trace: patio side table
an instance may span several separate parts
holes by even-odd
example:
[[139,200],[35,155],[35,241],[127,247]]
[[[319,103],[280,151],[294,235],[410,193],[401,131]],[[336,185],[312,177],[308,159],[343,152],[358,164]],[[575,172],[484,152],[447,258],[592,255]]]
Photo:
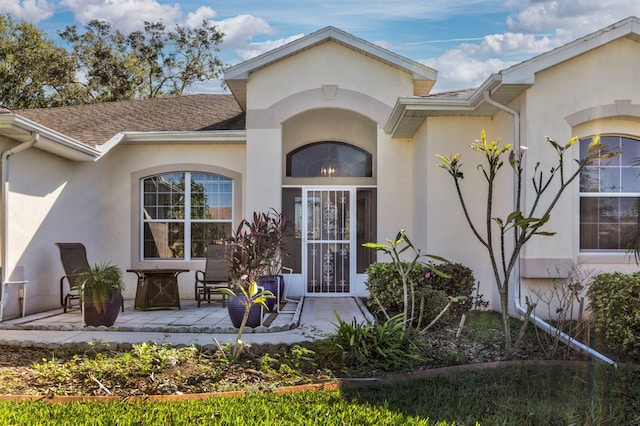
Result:
[[127,272],[135,273],[138,277],[134,309],[141,310],[176,308],[181,309],[177,278],[180,273],[188,272],[188,269],[128,269]]

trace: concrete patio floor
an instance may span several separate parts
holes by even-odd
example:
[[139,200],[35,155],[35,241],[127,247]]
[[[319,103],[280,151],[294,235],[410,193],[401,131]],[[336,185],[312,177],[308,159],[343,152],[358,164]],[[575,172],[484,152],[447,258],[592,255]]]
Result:
[[[148,342],[204,346],[214,345],[215,339],[221,344],[233,342],[237,331],[231,324],[226,309],[217,304],[203,304],[199,309],[194,300],[182,299],[180,309],[138,311],[133,309],[133,300],[125,300],[125,311],[120,313],[113,327],[84,327],[79,309],[64,313],[59,309],[0,322],[0,343],[19,345],[69,344],[83,342],[97,342],[115,345]],[[319,339],[335,330],[336,313],[347,322],[355,321],[361,323],[370,320],[371,316],[358,298],[350,297],[304,297],[300,302],[288,301],[277,314],[267,314],[265,326],[245,330],[243,340],[251,344],[288,344]]]

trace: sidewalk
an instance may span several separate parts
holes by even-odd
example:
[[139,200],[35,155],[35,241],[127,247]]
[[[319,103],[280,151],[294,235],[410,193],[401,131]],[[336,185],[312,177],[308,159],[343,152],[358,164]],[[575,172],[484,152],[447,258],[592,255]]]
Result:
[[[69,344],[83,342],[98,342],[113,345],[138,343],[151,341],[176,345],[188,345],[205,346],[214,345],[214,338],[221,344],[234,342],[237,330],[231,326],[225,309],[205,307],[199,308],[185,300],[180,302],[183,306],[182,310],[136,311],[126,305],[125,312],[121,313],[114,327],[90,329],[81,326],[80,314],[61,314],[62,310],[29,316],[0,323],[0,344],[30,345]],[[335,330],[336,313],[345,321],[350,322],[355,319],[359,323],[365,322],[371,318],[359,299],[351,297],[305,297],[300,306],[285,306],[285,311],[278,314],[269,327],[247,329],[243,335],[243,340],[251,344],[288,344],[319,339]]]

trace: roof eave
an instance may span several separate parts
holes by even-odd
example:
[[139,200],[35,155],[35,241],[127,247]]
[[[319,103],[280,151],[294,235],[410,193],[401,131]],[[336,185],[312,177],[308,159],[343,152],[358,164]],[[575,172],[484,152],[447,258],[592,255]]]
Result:
[[[467,99],[450,99],[422,97],[400,97],[397,101],[384,128],[385,132],[395,138],[408,138],[413,137],[428,115],[432,113],[449,113],[453,115],[464,113],[467,114],[476,110],[484,102],[483,95],[485,91],[494,91],[501,86],[501,74],[493,74],[477,89]],[[409,112],[424,111],[425,113],[423,117],[409,117]]]
[[242,144],[246,143],[246,130],[214,130],[212,131],[166,131],[144,132],[122,132],[120,139],[122,144],[173,144],[177,143],[206,144],[218,143],[223,144]]
[[101,156],[101,151],[64,135],[33,121],[15,114],[2,114],[0,117],[0,134],[3,134],[2,128],[11,128],[14,132],[9,138],[19,141],[33,132],[38,132],[41,136],[36,146],[40,149],[67,159],[75,161],[93,161]]

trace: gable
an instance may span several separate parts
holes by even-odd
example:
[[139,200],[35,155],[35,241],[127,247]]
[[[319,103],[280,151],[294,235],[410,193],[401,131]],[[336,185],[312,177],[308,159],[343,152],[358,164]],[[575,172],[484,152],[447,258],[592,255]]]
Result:
[[399,55],[333,27],[327,27],[259,56],[229,68],[224,72],[225,82],[243,109],[246,110],[247,94],[247,84],[250,75],[262,69],[325,43],[331,41],[353,51],[395,68],[402,70],[410,74],[414,82],[412,95],[424,95],[428,94],[436,80],[437,72],[429,67]]
[[393,105],[399,96],[410,96],[413,92],[413,80],[410,73],[388,65],[367,56],[363,55],[332,41],[327,42],[284,59],[252,73],[247,85],[247,110],[267,108],[280,100],[297,93],[330,85],[340,90],[345,89],[360,93],[365,93],[388,105]]

